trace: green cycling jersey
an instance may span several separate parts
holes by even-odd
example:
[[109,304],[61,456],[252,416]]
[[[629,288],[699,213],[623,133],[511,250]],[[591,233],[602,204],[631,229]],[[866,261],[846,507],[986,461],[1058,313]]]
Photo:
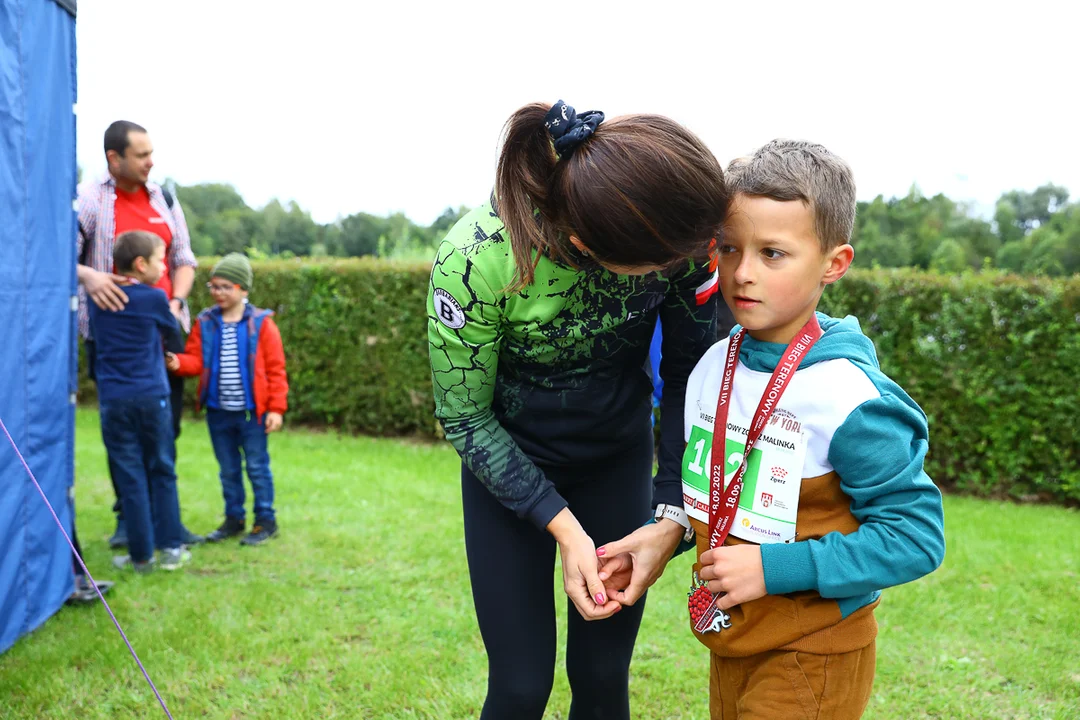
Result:
[[436,415],[464,463],[505,506],[542,528],[567,504],[543,472],[543,466],[571,466],[604,461],[638,441],[651,416],[651,380],[647,370],[648,350],[658,316],[662,323],[664,392],[661,407],[661,441],[653,502],[681,504],[680,460],[683,442],[683,405],[686,380],[697,361],[716,340],[716,270],[687,263],[680,271],[634,276],[617,275],[600,268],[579,270],[541,256],[532,283],[519,292],[507,292],[516,268],[507,230],[489,202],[463,217],[441,243],[432,269],[428,300],[428,329]]

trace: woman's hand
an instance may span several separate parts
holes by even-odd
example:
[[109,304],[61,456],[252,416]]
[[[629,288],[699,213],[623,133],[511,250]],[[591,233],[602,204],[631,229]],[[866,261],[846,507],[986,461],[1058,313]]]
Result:
[[672,520],[665,518],[656,523],[645,525],[624,538],[601,547],[597,552],[601,560],[600,580],[604,582],[608,595],[623,605],[633,605],[660,577],[683,536],[684,528]]
[[568,508],[563,508],[547,526],[547,530],[554,536],[559,545],[565,591],[585,620],[595,620],[609,617],[621,609],[620,603],[607,597],[605,588],[598,575],[599,564],[594,543]]

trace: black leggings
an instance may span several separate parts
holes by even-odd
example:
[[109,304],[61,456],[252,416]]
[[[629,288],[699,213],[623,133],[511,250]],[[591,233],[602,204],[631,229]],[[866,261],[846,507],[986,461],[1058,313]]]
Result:
[[[478,623],[488,655],[489,671],[488,690],[480,720],[541,720],[553,683],[556,649],[556,627],[553,579],[556,544],[553,537],[503,507],[469,470],[461,469],[466,550]],[[586,622],[567,597],[568,623],[566,666],[572,697],[569,720],[629,720],[628,672],[645,602],[644,597],[632,607],[626,607],[609,619]],[[568,469],[543,468],[597,547],[631,533],[648,519],[651,505],[653,449],[651,431],[647,428],[633,448],[604,462]]]

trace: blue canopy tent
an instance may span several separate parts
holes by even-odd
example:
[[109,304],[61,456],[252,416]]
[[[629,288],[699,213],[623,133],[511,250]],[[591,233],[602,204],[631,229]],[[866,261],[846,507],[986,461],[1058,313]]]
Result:
[[[74,474],[74,392],[76,387],[75,268],[75,220],[73,210],[76,180],[74,104],[76,100],[75,0],[0,0],[0,416],[69,534],[73,523],[71,492]],[[4,652],[22,635],[35,629],[57,611],[73,591],[72,553],[7,438],[0,432],[0,652]]]

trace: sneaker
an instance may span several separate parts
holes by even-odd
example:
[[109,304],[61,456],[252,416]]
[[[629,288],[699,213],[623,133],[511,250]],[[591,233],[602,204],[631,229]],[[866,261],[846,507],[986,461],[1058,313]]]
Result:
[[144,562],[137,562],[133,561],[130,555],[114,556],[112,563],[114,567],[121,570],[131,568],[136,572],[142,574],[147,574],[153,571],[154,567],[154,559],[152,558]]
[[245,528],[245,521],[241,518],[232,518],[227,516],[222,524],[215,530],[208,534],[205,538],[206,542],[215,543],[242,534]]
[[126,524],[123,517],[118,515],[116,530],[113,536],[109,538],[108,542],[110,549],[122,549],[127,547],[128,541],[126,531]]
[[[98,600],[98,595],[88,580],[85,575],[76,575],[74,590],[72,594],[65,603],[69,605],[80,605],[96,603]],[[98,580],[96,584],[102,595],[107,594],[109,590],[115,584],[111,581],[103,580]]]
[[163,570],[172,571],[178,569],[191,560],[192,554],[182,546],[181,547],[162,550],[160,554],[161,558],[160,565]]
[[201,544],[206,541],[205,536],[197,535],[193,533],[184,526],[182,529],[182,536],[181,541],[183,545],[196,545]]
[[249,534],[240,541],[242,545],[254,546],[262,543],[277,535],[278,529],[276,521],[266,521],[268,522],[258,523],[253,526],[250,534]]

